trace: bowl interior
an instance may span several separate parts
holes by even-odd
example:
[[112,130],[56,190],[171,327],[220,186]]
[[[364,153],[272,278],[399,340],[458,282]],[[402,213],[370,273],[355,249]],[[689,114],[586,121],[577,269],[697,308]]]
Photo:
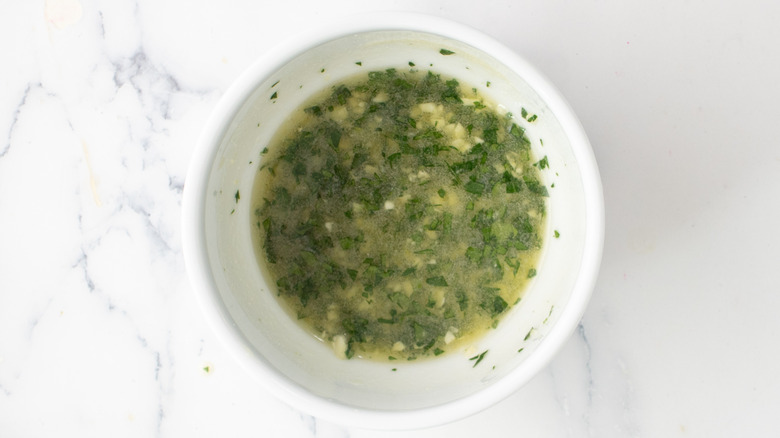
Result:
[[[534,71],[520,77],[526,66],[517,60],[510,66],[483,50],[440,34],[408,30],[387,30],[344,34],[249,73],[257,76],[246,88],[246,98],[238,102],[218,134],[213,162],[209,163],[205,189],[204,229],[207,260],[216,290],[209,291],[220,305],[219,323],[228,326],[242,348],[242,361],[250,372],[276,389],[278,394],[304,408],[318,409],[320,400],[345,411],[407,412],[453,404],[502,383],[513,387],[526,382],[547,360],[536,353],[544,348],[552,333],[560,330],[569,335],[583,311],[583,299],[572,299],[573,294],[586,295],[590,293],[578,283],[589,238],[586,221],[589,216],[585,184],[578,159],[582,145],[572,145],[570,129],[562,124],[546,90],[539,90]],[[329,347],[315,339],[290,318],[277,301],[272,284],[264,276],[256,258],[251,232],[255,219],[250,200],[258,167],[262,164],[261,152],[288,115],[314,94],[358,73],[389,68],[408,69],[411,61],[417,68],[455,77],[515,115],[516,122],[525,128],[537,159],[547,155],[550,167],[542,172],[545,184],[549,189],[546,242],[535,277],[521,302],[505,315],[498,327],[465,349],[432,359],[401,363],[338,359]],[[539,117],[531,124],[520,117],[522,108]],[[488,350],[479,366],[469,358]],[[444,56],[439,51],[443,48],[455,53]]]

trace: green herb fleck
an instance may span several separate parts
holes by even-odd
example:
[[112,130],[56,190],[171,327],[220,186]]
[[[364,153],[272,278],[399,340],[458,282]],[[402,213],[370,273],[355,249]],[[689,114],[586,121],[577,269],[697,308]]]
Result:
[[445,49],[441,48],[439,52],[440,54],[446,56],[454,54],[455,52]]
[[356,61],[358,62],[355,62],[356,65],[361,66],[362,66],[362,62],[360,61]]
[[270,99],[272,100],[277,99],[278,95],[278,92],[275,91],[271,96]]
[[533,327],[532,327],[525,336],[523,340],[526,341],[530,338],[531,334],[533,331],[534,330]]
[[488,350],[486,350],[480,354],[473,357],[469,358],[470,361],[475,361],[473,367],[476,367],[484,358]]
[[437,276],[435,277],[431,277],[426,279],[426,283],[433,286],[445,287],[449,286],[443,276]]
[[483,251],[473,247],[468,247],[466,251],[466,255],[468,259],[474,263],[479,263],[482,257],[482,255]]
[[239,190],[237,190],[234,196],[235,197],[235,201],[237,204],[240,198],[240,195]]
[[452,221],[453,217],[452,213],[445,212],[443,215],[442,224],[442,231],[446,234],[447,234],[451,231],[452,227]]
[[315,116],[319,116],[322,115],[322,110],[319,106],[315,105],[304,109],[304,112]]
[[559,238],[560,236],[560,234],[558,230],[554,230],[554,236],[555,238]]
[[485,188],[485,184],[477,181],[468,181],[470,182],[466,183],[464,187],[467,192],[474,194],[481,194],[484,192]]
[[554,306],[555,305],[551,306],[550,310],[547,316],[543,321],[543,323],[547,323],[554,309]]
[[524,129],[515,124],[514,123],[510,129],[510,134],[517,139],[522,139],[524,135]]
[[353,243],[353,239],[349,237],[345,237],[341,239],[340,240],[341,249],[348,250],[352,247]]

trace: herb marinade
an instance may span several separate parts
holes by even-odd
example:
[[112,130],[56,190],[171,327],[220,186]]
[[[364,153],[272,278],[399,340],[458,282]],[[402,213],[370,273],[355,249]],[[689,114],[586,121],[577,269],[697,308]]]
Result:
[[477,95],[476,89],[466,90],[454,79],[445,79],[434,72],[386,70],[368,73],[338,86],[321,99],[307,104],[294,128],[279,133],[260,172],[254,201],[261,254],[279,292],[293,312],[317,337],[332,344],[338,355],[386,359],[410,359],[443,353],[468,338],[496,326],[498,320],[520,297],[525,283],[534,275],[544,227],[546,187],[540,182],[539,169],[546,167],[546,158],[534,162],[524,130]]

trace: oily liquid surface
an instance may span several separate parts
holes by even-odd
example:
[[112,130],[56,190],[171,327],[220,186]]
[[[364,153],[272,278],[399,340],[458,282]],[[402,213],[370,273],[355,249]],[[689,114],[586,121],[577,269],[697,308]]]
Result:
[[533,275],[543,239],[546,189],[540,182],[539,169],[546,166],[546,159],[534,161],[522,129],[466,87],[433,72],[385,70],[355,77],[302,107],[298,119],[280,132],[266,150],[253,195],[258,252],[282,299],[299,322],[341,356],[407,360],[443,354],[497,325],[501,316],[520,298],[525,285]]

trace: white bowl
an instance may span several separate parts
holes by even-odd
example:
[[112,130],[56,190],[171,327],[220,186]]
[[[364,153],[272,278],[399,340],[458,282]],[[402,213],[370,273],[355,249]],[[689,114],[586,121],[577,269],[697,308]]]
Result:
[[[548,363],[577,326],[590,297],[600,263],[603,240],[603,200],[597,167],[587,137],[572,110],[551,84],[519,56],[496,41],[468,27],[434,17],[402,14],[383,14],[352,18],[292,40],[267,53],[242,75],[225,94],[204,129],[187,176],[183,204],[183,239],[185,260],[194,291],[213,330],[248,373],[280,399],[311,415],[341,424],[372,429],[405,429],[432,426],[463,418],[488,407],[516,391]],[[480,93],[519,116],[522,107],[539,117],[534,123],[523,123],[536,156],[547,156],[550,168],[542,174],[549,191],[546,240],[536,276],[521,302],[505,315],[497,328],[463,352],[456,352],[428,360],[398,363],[338,359],[331,349],[300,328],[282,308],[258,266],[250,232],[255,219],[249,202],[263,147],[288,115],[314,93],[356,73],[392,67],[407,68],[409,61],[478,88]],[[469,357],[488,350],[479,366]],[[455,52],[447,57],[439,53],[442,48]]]

